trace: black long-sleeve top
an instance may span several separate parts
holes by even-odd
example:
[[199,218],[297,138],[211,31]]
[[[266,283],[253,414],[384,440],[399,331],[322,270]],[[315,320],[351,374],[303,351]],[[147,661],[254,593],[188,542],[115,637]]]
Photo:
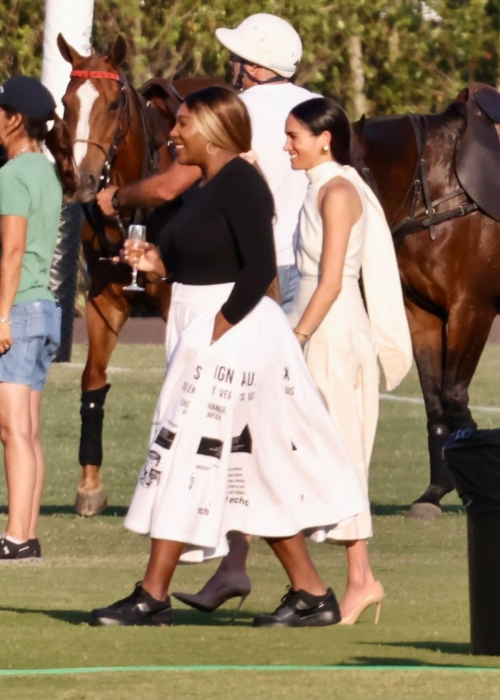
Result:
[[159,249],[166,268],[173,281],[188,285],[211,285],[235,282],[235,286],[221,310],[228,323],[235,324],[250,312],[263,296],[276,275],[276,264],[272,222],[274,214],[274,207],[272,195],[264,179],[254,166],[237,157],[230,161],[210,180],[202,188],[197,184],[190,190],[181,209],[163,230],[159,242]]

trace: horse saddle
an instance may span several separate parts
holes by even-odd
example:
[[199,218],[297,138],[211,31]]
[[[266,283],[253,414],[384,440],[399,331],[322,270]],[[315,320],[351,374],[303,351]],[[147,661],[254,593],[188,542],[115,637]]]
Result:
[[466,104],[466,129],[458,150],[456,160],[457,177],[462,187],[472,200],[489,216],[500,222],[500,93],[490,86],[475,82],[467,88],[468,94]]
[[175,116],[179,107],[183,101],[183,99],[171,82],[166,79],[160,77],[156,77],[149,80],[138,90],[139,94],[146,100],[164,108],[161,110],[169,113],[175,123]]

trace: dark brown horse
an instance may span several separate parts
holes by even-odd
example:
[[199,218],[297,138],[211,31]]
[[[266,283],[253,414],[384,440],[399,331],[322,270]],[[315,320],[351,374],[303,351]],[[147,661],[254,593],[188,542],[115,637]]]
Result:
[[[353,127],[361,145],[368,179],[371,175],[393,232],[413,344],[428,421],[428,437],[431,469],[430,486],[412,507],[409,516],[428,519],[441,514],[440,501],[453,488],[442,455],[442,447],[452,430],[476,427],[469,408],[468,388],[477,366],[498,308],[500,297],[500,223],[486,214],[484,208],[498,218],[498,201],[500,162],[500,149],[495,123],[500,112],[500,96],[488,86],[475,86],[486,89],[480,94],[486,95],[492,119],[474,102],[474,89],[466,89],[449,108],[437,115],[408,115],[362,120]],[[491,163],[493,180],[482,183],[478,181],[482,174],[474,171],[474,163],[479,163],[483,173]],[[477,192],[483,210],[464,192],[459,177],[470,192]]]
[[[123,220],[103,219],[95,202],[96,192],[107,183],[122,185],[137,181],[169,167],[174,156],[169,145],[169,136],[180,101],[178,94],[166,81],[151,81],[138,92],[126,81],[122,68],[127,52],[127,42],[119,36],[106,55],[82,56],[60,36],[58,42],[61,54],[72,66],[71,78],[63,102],[65,109],[64,118],[69,127],[74,144],[75,167],[79,184],[74,200],[88,207],[82,233],[83,249],[90,280],[86,309],[89,344],[87,361],[82,378],[80,461],[83,470],[75,507],[80,515],[89,516],[102,512],[107,502],[99,470],[102,462],[102,433],[105,398],[110,386],[107,382],[106,371],[121,330],[130,314],[135,293],[123,291],[123,286],[131,282],[130,268],[124,264],[112,265],[110,259],[121,247],[127,223],[144,223],[145,212],[130,212]],[[140,301],[155,308],[166,321],[171,289],[165,282],[143,278],[142,282],[146,290]],[[176,87],[184,96],[208,83],[206,79],[176,81]]]

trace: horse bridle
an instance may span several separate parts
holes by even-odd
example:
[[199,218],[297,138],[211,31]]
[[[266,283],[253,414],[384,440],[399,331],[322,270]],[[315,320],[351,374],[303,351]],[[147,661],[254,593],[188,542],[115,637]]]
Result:
[[[110,184],[111,178],[111,172],[117,152],[123,140],[127,135],[130,128],[132,117],[130,111],[131,100],[135,95],[140,122],[141,121],[145,142],[140,180],[158,171],[159,159],[159,150],[162,145],[162,141],[157,139],[155,135],[158,122],[158,114],[153,105],[142,97],[125,78],[117,72],[89,70],[73,70],[71,74],[72,78],[97,79],[108,79],[117,81],[121,84],[124,98],[116,132],[109,150],[97,141],[90,139],[74,140],[87,143],[96,147],[105,155],[105,162],[101,172],[98,192]],[[104,216],[94,200],[89,204],[81,204],[88,223],[97,238],[101,252],[104,256],[99,260],[107,260],[121,248],[121,242],[112,245],[106,236]],[[131,218],[132,223],[137,224],[144,220],[147,212],[137,207],[133,212]],[[113,217],[123,239],[127,236],[125,225],[119,212]],[[173,161],[176,155],[173,143],[169,139],[167,147]],[[127,120],[127,127],[122,126]]]
[[[124,96],[122,108],[118,122],[118,126],[115,135],[114,139],[109,149],[107,149],[100,143],[91,139],[74,139],[73,145],[77,143],[84,143],[95,146],[101,150],[105,157],[105,163],[103,167],[103,172],[110,169],[120,142],[127,135],[128,129],[124,133],[122,130],[123,119],[127,116],[128,127],[130,127],[129,101],[127,89],[128,84],[126,78],[116,73],[100,71],[93,71],[73,70],[70,75],[71,78],[100,79],[107,79],[114,80],[122,84],[121,92]],[[105,184],[109,184],[109,179]]]
[[[97,141],[90,139],[75,139],[72,144],[83,143],[95,146],[104,154],[105,162],[101,171],[98,193],[110,184],[112,166],[121,142],[126,136],[130,127],[131,118],[129,106],[130,102],[127,88],[129,84],[124,75],[110,71],[80,70],[74,69],[69,78],[98,79],[113,80],[121,84],[121,93],[124,97],[117,127],[113,141],[108,149]],[[83,208],[87,221],[98,237],[102,249],[104,244],[109,248],[109,243],[105,237],[105,233],[101,232],[102,222],[96,222],[93,218],[88,205],[84,203]],[[118,212],[114,217],[122,235],[126,237],[126,229],[121,217]],[[123,131],[123,121],[127,119],[127,129]]]

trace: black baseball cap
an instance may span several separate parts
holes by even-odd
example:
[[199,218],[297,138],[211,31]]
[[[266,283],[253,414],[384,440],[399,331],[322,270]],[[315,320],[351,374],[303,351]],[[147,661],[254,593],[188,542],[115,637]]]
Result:
[[15,111],[32,118],[40,120],[48,120],[56,106],[54,99],[48,89],[37,79],[25,76],[19,75],[10,78],[0,86],[0,106],[8,106]]

